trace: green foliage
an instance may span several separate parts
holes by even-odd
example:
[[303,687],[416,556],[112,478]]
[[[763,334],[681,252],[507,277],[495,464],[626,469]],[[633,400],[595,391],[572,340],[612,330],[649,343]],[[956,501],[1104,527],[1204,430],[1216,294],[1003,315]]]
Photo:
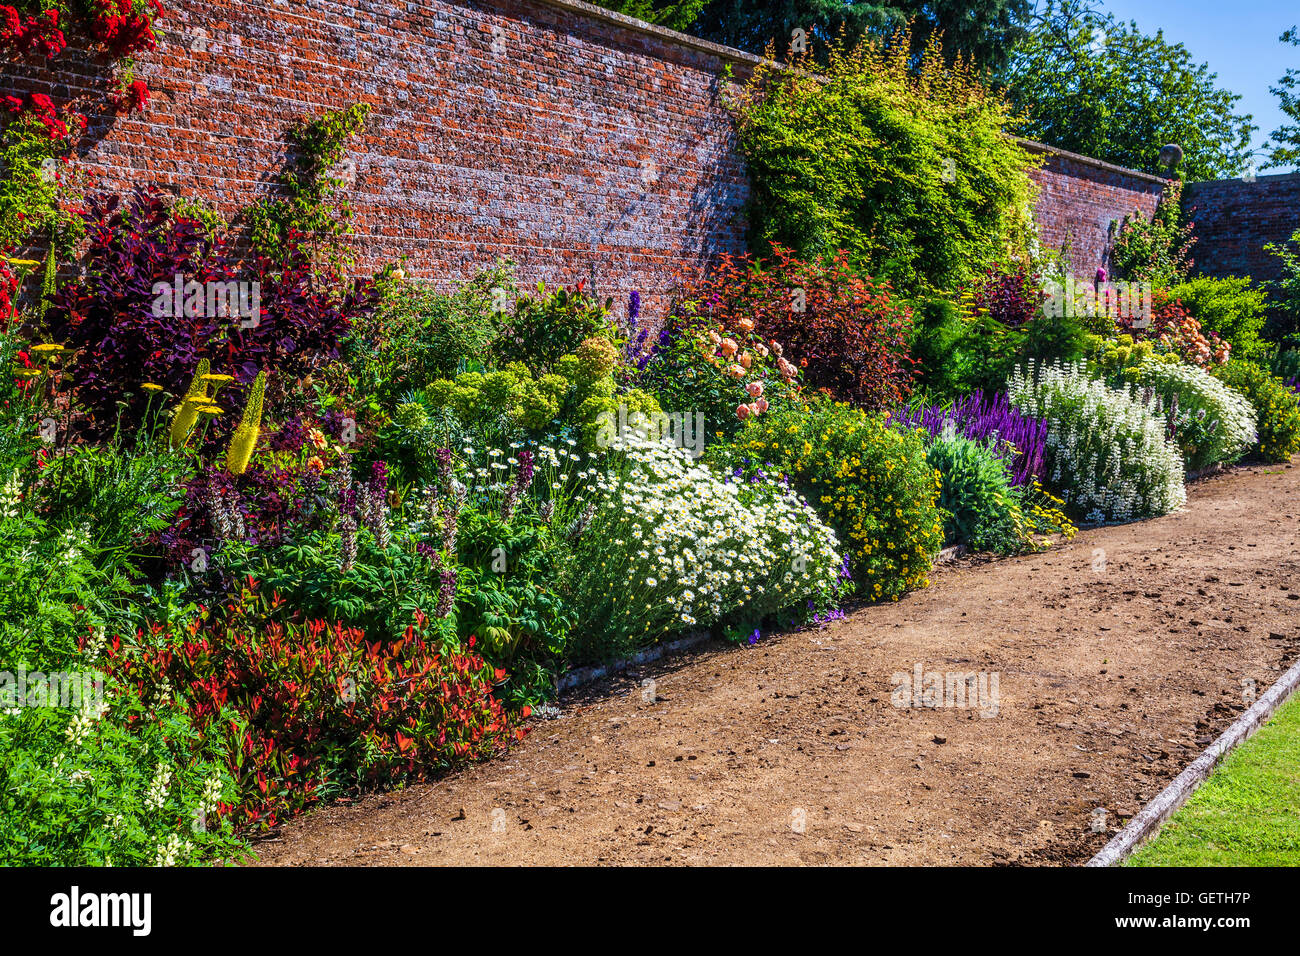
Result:
[[594,336],[613,337],[613,325],[609,315],[610,301],[602,303],[583,291],[583,282],[572,288],[547,289],[543,283],[538,283],[536,296],[522,295],[515,300],[512,313],[507,310],[508,302],[504,291],[494,291],[494,306],[500,313],[501,334],[495,341],[492,358],[501,366],[520,361],[536,374],[549,372],[561,357],[577,351],[582,342]]
[[1003,64],[1012,45],[1022,34],[1030,5],[1029,0],[946,0],[942,3],[922,0],[714,0],[706,5],[692,32],[699,36],[760,55],[773,43],[777,57],[787,55],[795,28],[803,28],[818,54],[825,56],[824,40],[841,37],[852,44],[867,33],[886,32],[903,27],[909,20],[914,23],[913,53],[919,55],[933,38],[941,39],[947,58],[964,57],[978,69],[997,69]]
[[[1291,68],[1279,79],[1277,87],[1270,87],[1270,91],[1279,98],[1279,106],[1282,112],[1291,122],[1282,125],[1271,134],[1270,141],[1264,148],[1269,151],[1264,168],[1281,167],[1296,165],[1300,166],[1300,69]],[[1293,26],[1279,37],[1280,42],[1300,47],[1300,30]]]
[[482,271],[450,293],[439,293],[432,283],[397,279],[391,271],[380,279],[381,301],[373,315],[354,325],[344,347],[345,362],[350,370],[350,390],[357,398],[371,402],[376,410],[390,408],[398,397],[413,389],[421,388],[435,379],[454,377],[458,372],[481,369],[488,360],[491,347],[498,334],[499,315],[493,311],[494,289],[514,295],[513,265],[503,260]]
[[1275,338],[1291,337],[1289,345],[1300,345],[1300,229],[1296,230],[1287,243],[1270,243],[1265,245],[1265,250],[1282,260],[1280,277],[1268,284],[1268,291],[1276,314],[1270,318],[1270,330]]
[[242,542],[229,543],[214,559],[231,580],[241,580],[250,575],[270,593],[278,593],[283,600],[276,619],[286,621],[300,615],[362,629],[373,639],[396,639],[404,633],[416,610],[430,611],[437,603],[438,578],[429,574],[429,560],[403,547],[381,548],[368,528],[357,531],[356,563],[346,570],[341,567],[341,541],[337,530],[316,530],[300,532],[293,541],[269,549]]
[[618,393],[613,374],[617,353],[608,340],[594,335],[582,342],[574,353],[561,356],[552,363],[554,370],[537,376],[522,362],[513,362],[501,370],[462,373],[453,380],[442,379],[431,382],[424,391],[425,404],[432,410],[451,409],[462,423],[475,428],[498,422],[539,435],[559,425],[572,426],[585,449],[596,448],[609,415],[618,416],[619,404],[627,406],[629,418],[635,411],[650,416],[662,410],[653,396],[639,389]]
[[285,195],[264,200],[249,210],[250,239],[254,249],[269,259],[277,259],[288,245],[292,233],[300,234],[310,242],[315,254],[317,243],[324,244],[323,253],[327,260],[342,259],[339,240],[346,232],[352,214],[345,193],[346,179],[332,172],[345,155],[349,141],[360,132],[369,113],[369,104],[359,103],[291,127],[289,137],[294,154],[288,168],[279,176],[279,186]]
[[1023,518],[1012,490],[1006,466],[984,443],[973,441],[953,432],[939,435],[930,445],[926,458],[928,464],[940,473],[941,483],[938,505],[945,515],[944,528],[944,544],[967,544],[972,550],[1011,554],[1020,549],[1023,538]]
[[689,29],[708,0],[603,0],[595,5],[650,23],[681,31]]
[[517,516],[505,521],[496,510],[468,509],[461,513],[456,558],[458,567],[456,612],[458,632],[463,644],[473,635],[477,640],[475,647],[490,661],[509,668],[512,673],[507,699],[516,704],[537,703],[551,693],[552,677],[569,651],[569,635],[577,620],[576,608],[567,602],[557,587],[567,552],[565,542],[543,521]]
[[1286,386],[1283,381],[1258,364],[1233,358],[1227,363],[1214,369],[1213,374],[1231,388],[1245,396],[1254,408],[1256,416],[1255,424],[1259,439],[1252,451],[1267,462],[1287,462],[1300,448],[1300,395]]
[[1172,179],[1166,186],[1152,219],[1147,221],[1138,210],[1122,219],[1112,251],[1112,260],[1119,275],[1130,281],[1148,281],[1159,289],[1183,280],[1192,264],[1187,254],[1195,241],[1191,236],[1192,224],[1184,222],[1181,207],[1182,182]]
[[750,242],[756,254],[763,254],[774,240],[806,259],[847,251],[855,264],[910,296],[954,289],[1012,250],[1027,246],[1033,188],[1027,172],[1036,161],[1003,132],[1010,115],[1006,102],[982,85],[966,65],[946,66],[939,52],[930,46],[913,62],[906,33],[885,42],[869,38],[853,48],[833,47],[824,68],[805,55],[795,60],[796,69],[780,71],[758,66],[736,104],[740,145],[750,173]]
[[1169,296],[1180,301],[1201,324],[1203,333],[1213,333],[1232,346],[1232,357],[1252,361],[1260,360],[1268,352],[1268,344],[1260,338],[1267,316],[1267,292],[1253,283],[1249,277],[1213,278],[1196,276],[1168,289]]
[[0,129],[0,234],[0,252],[20,248],[32,242],[52,240],[58,255],[68,256],[84,233],[84,225],[80,217],[67,212],[64,204],[75,196],[77,184],[69,166],[64,165],[68,150],[66,140],[51,138],[45,126],[30,116],[9,122]]
[[12,711],[0,704],[0,857],[9,865],[46,866],[165,866],[195,864],[234,853],[242,847],[233,837],[229,821],[216,816],[218,801],[233,799],[231,780],[221,764],[220,742],[197,734],[182,705],[169,697],[143,701],[132,688],[109,683],[103,693],[109,709],[95,716],[63,707],[22,707]]
[[1023,115],[1013,132],[1047,144],[1138,170],[1154,171],[1161,147],[1172,142],[1183,147],[1185,176],[1193,180],[1237,177],[1246,168],[1254,126],[1248,116],[1233,112],[1240,96],[1216,87],[1217,76],[1204,64],[1196,64],[1183,44],[1170,44],[1159,30],[1154,37],[1143,34],[1133,22],[1125,23],[1091,8],[1090,0],[1050,1],[1025,40],[1018,45],[1003,76],[1013,103]]

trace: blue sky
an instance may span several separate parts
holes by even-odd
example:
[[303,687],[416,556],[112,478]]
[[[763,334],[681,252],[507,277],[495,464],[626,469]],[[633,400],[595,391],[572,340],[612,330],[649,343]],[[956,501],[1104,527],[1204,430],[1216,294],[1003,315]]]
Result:
[[[1268,91],[1290,67],[1300,67],[1300,47],[1278,43],[1277,39],[1286,28],[1300,24],[1300,4],[1293,0],[1101,0],[1101,7],[1124,21],[1135,20],[1143,33],[1152,34],[1163,28],[1166,40],[1186,45],[1196,62],[1208,63],[1210,70],[1218,73],[1217,86],[1241,95],[1236,111],[1251,113],[1258,129],[1253,135],[1255,149],[1263,145],[1269,133],[1285,121],[1276,97]],[[1285,172],[1289,170],[1271,169],[1265,173]]]

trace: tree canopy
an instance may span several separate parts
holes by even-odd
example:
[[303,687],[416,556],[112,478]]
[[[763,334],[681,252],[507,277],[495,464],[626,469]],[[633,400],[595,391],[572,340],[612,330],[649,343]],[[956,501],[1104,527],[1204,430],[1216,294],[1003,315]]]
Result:
[[1153,36],[1144,35],[1133,22],[1123,23],[1094,9],[1088,0],[1049,0],[1044,11],[1036,15],[1031,33],[1016,47],[1004,76],[1012,102],[1024,114],[1014,131],[1032,139],[1135,169],[1154,171],[1161,146],[1175,142],[1184,149],[1184,174],[1192,180],[1239,176],[1247,167],[1252,132],[1256,129],[1250,115],[1233,112],[1240,96],[1216,86],[1217,75],[1204,64],[1197,64],[1184,45],[1168,43],[1160,30]]

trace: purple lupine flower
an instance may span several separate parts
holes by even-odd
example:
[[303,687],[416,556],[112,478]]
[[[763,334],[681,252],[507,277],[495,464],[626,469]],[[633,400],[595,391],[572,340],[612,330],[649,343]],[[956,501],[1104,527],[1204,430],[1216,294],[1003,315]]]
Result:
[[628,310],[629,326],[635,328],[638,323],[641,310],[641,296],[639,290],[632,290],[629,295],[629,303]]

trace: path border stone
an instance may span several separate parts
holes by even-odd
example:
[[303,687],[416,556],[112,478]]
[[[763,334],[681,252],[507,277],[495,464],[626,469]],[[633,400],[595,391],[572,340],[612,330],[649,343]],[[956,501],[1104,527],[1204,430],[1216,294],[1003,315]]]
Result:
[[1300,661],[1298,661],[1172,782],[1142,809],[1126,826],[1086,863],[1085,867],[1108,867],[1122,863],[1144,842],[1157,832],[1161,824],[1182,806],[1210,775],[1224,756],[1251,736],[1293,695],[1300,684]]

